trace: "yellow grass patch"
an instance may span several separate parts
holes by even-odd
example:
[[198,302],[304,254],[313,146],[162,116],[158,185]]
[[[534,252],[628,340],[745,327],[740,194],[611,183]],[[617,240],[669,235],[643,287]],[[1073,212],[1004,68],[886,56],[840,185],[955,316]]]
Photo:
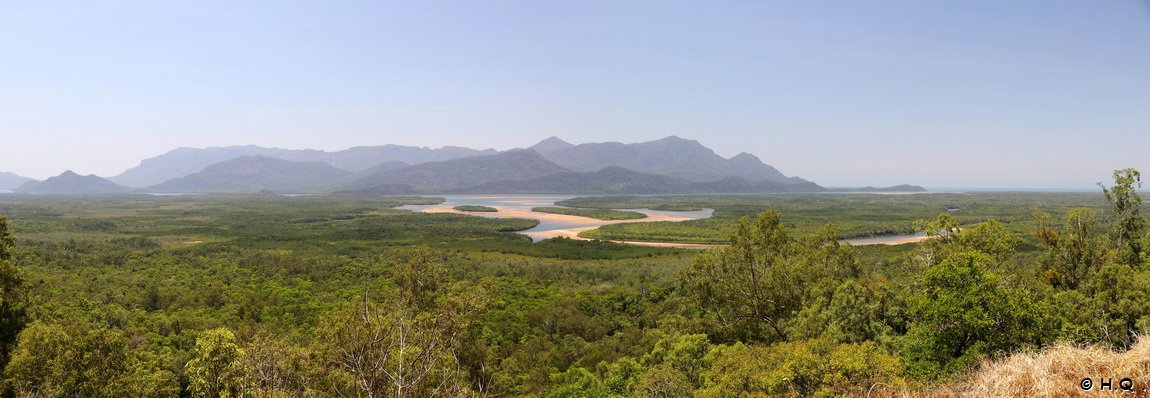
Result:
[[[1056,345],[1038,352],[1020,353],[994,361],[985,361],[973,375],[958,387],[954,396],[1003,397],[1066,397],[1079,396],[1088,397],[1105,396],[1150,397],[1150,337],[1141,340],[1128,351],[1119,352],[1097,347],[1076,347],[1064,344]],[[1133,392],[1123,391],[1119,382],[1124,378],[1131,378]],[[1091,390],[1084,390],[1083,381],[1090,377]],[[1108,379],[1110,383],[1109,389],[1103,385]]]

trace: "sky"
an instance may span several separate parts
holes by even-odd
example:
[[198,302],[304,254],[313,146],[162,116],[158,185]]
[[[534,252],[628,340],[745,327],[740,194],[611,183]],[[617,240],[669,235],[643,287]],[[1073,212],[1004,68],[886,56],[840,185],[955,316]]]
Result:
[[281,148],[339,150],[354,146],[391,144],[509,149],[557,136],[571,142],[643,142],[673,135],[697,140],[724,156],[750,152],[783,172],[829,186],[915,184],[933,187],[1046,188],[1089,189],[1119,168],[1133,167],[1150,173],[1150,4],[1147,0],[951,1],[424,1],[402,2],[357,0],[292,1],[0,0],[0,170],[42,179],[67,170],[110,177],[173,148],[256,144]]

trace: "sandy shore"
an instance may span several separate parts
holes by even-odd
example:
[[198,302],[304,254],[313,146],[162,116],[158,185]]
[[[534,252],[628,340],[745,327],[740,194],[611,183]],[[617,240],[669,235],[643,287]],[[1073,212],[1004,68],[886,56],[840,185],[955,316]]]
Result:
[[658,214],[650,215],[643,219],[620,220],[601,220],[587,217],[537,212],[520,209],[513,209],[501,206],[492,206],[499,212],[469,212],[456,210],[451,206],[438,206],[420,210],[429,213],[450,213],[507,218],[524,218],[542,220],[548,220],[569,223],[592,225],[597,226],[611,224],[637,222],[676,221],[686,221],[692,218]]
[[[437,206],[419,210],[428,213],[446,213],[463,214],[487,217],[514,218],[522,218],[560,222],[578,225],[570,228],[528,232],[517,232],[528,236],[535,240],[540,240],[559,237],[581,240],[592,240],[578,236],[581,232],[595,229],[603,225],[638,222],[649,222],[668,221],[675,222],[689,220],[693,218],[663,214],[647,214],[647,217],[641,219],[621,220],[601,220],[587,217],[537,212],[521,209],[514,209],[502,206],[490,206],[497,209],[497,212],[469,212],[456,210],[451,206]],[[660,242],[620,241],[611,241],[611,242],[643,246],[700,249],[715,247],[719,245]]]
[[897,245],[911,243],[916,243],[931,238],[931,237],[923,235],[924,236],[909,236],[898,238],[894,238],[874,237],[870,238],[848,239],[844,240],[843,242],[856,246],[877,245]]
[[[662,214],[648,214],[647,218],[628,220],[601,220],[587,217],[536,212],[523,209],[515,209],[502,206],[490,206],[497,209],[497,212],[469,212],[456,210],[451,206],[437,206],[419,210],[426,213],[446,213],[463,214],[487,217],[510,218],[522,218],[560,222],[577,225],[570,228],[528,232],[517,232],[528,236],[535,240],[540,240],[558,237],[582,240],[592,240],[587,238],[580,237],[579,233],[597,228],[603,225],[638,222],[676,221],[685,221],[693,218]],[[849,239],[843,241],[855,246],[876,245],[894,245],[919,242],[930,237],[924,236],[909,236],[895,239],[877,237],[873,238]],[[623,241],[609,240],[611,242],[644,246],[678,248],[703,249],[724,246],[715,244],[700,244],[665,242]]]

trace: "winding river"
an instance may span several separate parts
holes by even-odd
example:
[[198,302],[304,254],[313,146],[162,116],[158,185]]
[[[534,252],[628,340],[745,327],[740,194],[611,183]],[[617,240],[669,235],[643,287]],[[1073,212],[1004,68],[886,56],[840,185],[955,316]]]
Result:
[[[397,208],[419,212],[434,213],[453,213],[496,218],[525,218],[538,220],[539,224],[534,228],[517,232],[529,236],[536,242],[547,238],[564,237],[575,239],[585,239],[578,236],[580,232],[597,228],[604,225],[621,223],[667,221],[682,221],[709,218],[713,215],[713,209],[704,209],[697,211],[661,211],[646,209],[624,209],[645,214],[647,218],[632,220],[601,220],[585,217],[535,212],[530,210],[535,207],[556,206],[555,202],[573,198],[572,196],[524,195],[446,195],[444,203],[433,205],[405,205]],[[919,233],[915,235],[898,235],[844,240],[853,245],[898,244],[917,242],[927,238]],[[616,241],[622,243],[649,246],[687,248],[703,248],[714,247],[719,245],[655,242]],[[498,212],[464,212],[453,209],[461,205],[478,205],[496,208]]]

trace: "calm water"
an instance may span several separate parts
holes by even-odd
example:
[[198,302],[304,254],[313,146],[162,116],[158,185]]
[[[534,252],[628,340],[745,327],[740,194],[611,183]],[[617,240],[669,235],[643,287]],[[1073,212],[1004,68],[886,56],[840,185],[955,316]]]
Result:
[[863,238],[847,239],[842,241],[857,246],[883,244],[896,244],[907,239],[916,238],[921,238],[927,236],[922,232],[913,234],[891,235]]
[[[554,206],[556,202],[575,197],[572,196],[521,195],[468,195],[464,196],[443,196],[447,201],[437,205],[406,205],[397,208],[415,211],[422,211],[429,208],[440,207],[452,207],[462,205],[476,205],[506,208],[510,210],[530,211],[533,207]],[[578,221],[565,221],[544,219],[545,213],[533,213],[541,216],[539,225],[531,229],[518,232],[530,236],[535,242],[555,235],[554,231],[578,228],[597,227],[612,223],[607,221],[580,217]],[[646,209],[624,209],[643,213],[652,216],[663,215],[696,219],[708,218],[712,216],[714,209],[706,209],[699,211],[684,212],[666,211],[658,211]],[[468,214],[485,217],[502,217],[496,213],[473,212]]]
[[[476,205],[497,207],[513,210],[529,211],[533,207],[554,206],[556,202],[572,198],[575,196],[521,195],[468,195],[464,196],[443,196],[446,202],[435,205],[406,205],[397,208],[418,211],[438,207],[452,207],[462,205]],[[613,223],[606,221],[580,217],[578,221],[570,221],[545,219],[546,214],[530,212],[539,215],[540,224],[530,230],[517,232],[530,236],[535,242],[555,236],[557,231],[581,228],[593,228]],[[844,242],[857,246],[867,245],[904,243],[906,239],[922,238],[925,233],[916,233],[844,240]],[[659,211],[647,209],[620,209],[640,212],[652,216],[664,215],[692,219],[710,218],[713,214],[713,209],[704,209],[700,211],[679,212],[671,211]],[[494,213],[473,212],[468,214],[484,217],[507,217]]]

